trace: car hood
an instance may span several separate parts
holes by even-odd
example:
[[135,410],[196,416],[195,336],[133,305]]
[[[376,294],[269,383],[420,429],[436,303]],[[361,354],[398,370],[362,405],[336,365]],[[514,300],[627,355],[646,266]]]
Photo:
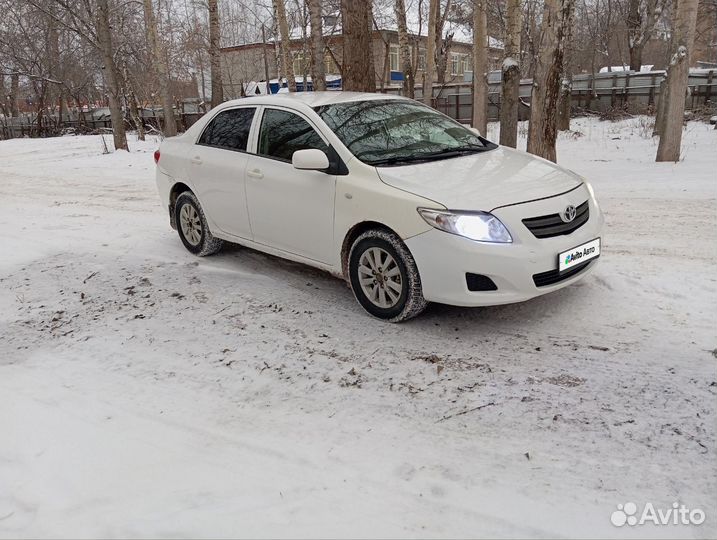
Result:
[[434,201],[452,210],[475,210],[490,211],[498,207],[554,196],[574,189],[583,182],[579,176],[548,161],[524,152],[501,146],[493,150],[452,158],[393,167],[378,167],[377,171],[382,181],[394,187]]

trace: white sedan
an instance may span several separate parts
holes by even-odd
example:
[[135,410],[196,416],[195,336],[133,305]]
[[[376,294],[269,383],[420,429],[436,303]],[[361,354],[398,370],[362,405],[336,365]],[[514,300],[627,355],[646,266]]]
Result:
[[572,284],[592,271],[599,256],[603,218],[590,184],[576,174],[543,159],[489,142],[472,130],[414,100],[386,95],[343,92],[309,92],[253,97],[227,102],[209,112],[183,135],[165,140],[155,154],[157,186],[164,206],[186,249],[199,256],[214,254],[225,240],[326,270],[347,280],[358,302],[373,316],[399,322],[418,315],[430,301],[462,306],[481,306],[523,301]]

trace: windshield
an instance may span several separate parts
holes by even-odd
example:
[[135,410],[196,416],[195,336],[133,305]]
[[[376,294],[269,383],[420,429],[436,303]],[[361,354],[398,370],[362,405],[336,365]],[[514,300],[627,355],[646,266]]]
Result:
[[315,107],[316,111],[354,156],[367,164],[379,166],[404,164],[408,162],[442,159],[489,150],[498,147],[457,122],[427,106],[411,100],[386,99],[339,103]]

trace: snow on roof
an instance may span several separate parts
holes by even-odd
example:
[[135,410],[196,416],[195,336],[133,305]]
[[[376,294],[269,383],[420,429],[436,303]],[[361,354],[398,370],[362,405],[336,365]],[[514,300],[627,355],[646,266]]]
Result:
[[[621,72],[630,71],[630,67],[627,65],[618,65],[620,66],[601,67],[599,73],[616,72]],[[654,65],[641,65],[640,72],[648,72],[653,71]]]

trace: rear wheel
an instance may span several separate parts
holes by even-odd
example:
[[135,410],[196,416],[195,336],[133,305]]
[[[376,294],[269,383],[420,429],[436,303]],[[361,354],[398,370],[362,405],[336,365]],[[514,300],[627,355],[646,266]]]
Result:
[[417,316],[426,308],[427,303],[423,296],[419,274],[412,256],[398,236],[386,230],[371,230],[361,234],[354,242],[349,254],[349,276],[352,289],[356,298],[365,310],[376,317],[393,322],[400,322]]
[[191,252],[199,256],[211,255],[219,251],[223,244],[222,240],[214,237],[210,232],[205,215],[194,193],[187,191],[179,195],[176,201],[174,209],[178,234],[185,247]]

